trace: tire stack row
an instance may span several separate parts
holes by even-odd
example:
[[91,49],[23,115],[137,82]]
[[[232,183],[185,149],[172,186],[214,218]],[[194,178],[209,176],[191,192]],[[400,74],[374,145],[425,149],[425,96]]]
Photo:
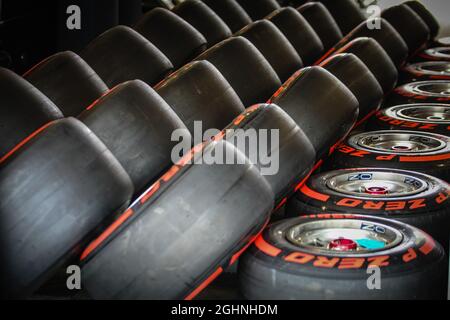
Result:
[[[336,70],[335,63],[343,53],[353,52],[367,65],[382,87],[385,97],[379,109],[374,108],[355,128],[354,132],[337,146],[335,151],[322,167],[322,172],[311,177],[289,201],[286,210],[293,219],[280,221],[268,228],[242,260],[240,274],[244,296],[262,299],[363,299],[420,298],[419,289],[413,289],[412,283],[431,280],[432,263],[415,261],[426,243],[407,235],[410,231],[403,229],[403,245],[415,243],[412,247],[397,245],[375,248],[379,238],[388,234],[389,227],[399,228],[397,221],[425,230],[441,243],[448,253],[449,236],[448,197],[448,101],[449,76],[447,60],[437,61],[438,52],[446,52],[447,48],[433,48],[440,40],[435,39],[439,30],[439,24],[425,7],[418,2],[410,1],[384,11],[379,19],[355,22],[350,27],[339,1],[321,1],[333,15],[341,30],[352,30],[316,63],[326,68]],[[389,275],[381,291],[367,289],[367,271],[370,266],[380,267],[383,273]],[[420,286],[425,294],[422,298],[430,297],[441,288],[435,298],[444,297],[446,280],[444,276],[428,287],[424,284]],[[374,38],[389,56],[390,67],[372,44],[372,49],[360,36]],[[359,80],[349,64],[347,85],[350,89]],[[375,90],[365,87],[354,95],[369,100]],[[324,30],[320,35],[330,33],[331,23],[325,24],[316,20]],[[300,12],[310,10],[315,4],[309,3],[299,8]],[[418,264],[413,276],[408,270],[411,262]],[[368,228],[372,230],[373,236],[357,234]],[[361,238],[369,238],[377,241],[361,244]],[[380,29],[371,31],[366,30],[378,25]],[[382,222],[380,217],[392,220]]]
[[[371,23],[381,23],[381,29],[371,29],[352,1],[341,1],[354,20],[343,17],[333,1],[311,2],[299,8],[281,7],[274,1],[206,1],[187,0],[170,11],[159,7],[146,14],[133,28],[119,26],[105,32],[79,54],[64,51],[45,60],[20,77],[5,69],[0,72],[2,108],[0,176],[2,265],[1,280],[2,295],[9,298],[29,297],[64,264],[80,264],[83,286],[93,299],[193,299],[238,260],[242,293],[248,299],[361,298],[399,299],[443,298],[446,287],[446,256],[441,244],[449,234],[448,213],[447,136],[421,131],[363,133],[376,120],[380,107],[424,99],[405,93],[405,86],[394,89],[400,76],[409,77],[404,62],[423,57],[422,46],[430,44],[431,20],[427,9],[412,2],[388,9]],[[271,145],[270,154],[276,154],[279,164],[275,173],[265,174],[268,164],[255,153],[236,143],[236,129],[278,130],[278,143]],[[366,284],[368,266],[382,269],[382,290],[370,290]],[[207,164],[208,155],[230,153],[238,160],[236,165]],[[350,150],[346,138],[353,131],[349,139],[371,141],[374,151]],[[308,179],[314,171],[357,166],[375,168],[341,170]],[[435,146],[432,154],[409,154],[405,147],[423,150],[428,145]],[[275,218],[296,216],[266,227],[273,209]],[[189,142],[183,149],[172,139],[175,132]],[[353,163],[354,154],[364,155],[368,162]],[[198,140],[197,120],[203,124],[200,134],[210,131]],[[398,23],[399,17],[414,24],[406,28]],[[423,84],[421,91],[434,90],[434,85]],[[383,151],[391,144],[396,150]]]

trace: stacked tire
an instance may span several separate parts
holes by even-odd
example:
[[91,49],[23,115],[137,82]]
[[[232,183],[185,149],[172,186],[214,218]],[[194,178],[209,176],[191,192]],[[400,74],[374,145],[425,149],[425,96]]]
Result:
[[[240,262],[240,280],[243,293],[247,298],[264,300],[271,299],[300,299],[307,300],[330,299],[336,300],[373,299],[442,299],[446,290],[446,257],[441,247],[422,231],[408,225],[391,220],[372,217],[346,214],[320,214],[286,220],[273,225],[264,232]],[[370,276],[379,274],[379,283],[375,280],[371,281]]]
[[[396,58],[400,55],[392,49],[395,45],[385,28],[379,33],[368,31],[365,21],[328,52],[335,55],[350,52],[357,55],[371,70],[384,90],[386,96],[380,110],[364,120],[368,120],[339,144],[330,158],[326,160],[321,173],[312,176],[288,202],[286,210],[289,219],[274,223],[258,239],[241,260],[239,273],[242,292],[249,299],[442,299],[446,296],[448,264],[447,257],[450,238],[449,173],[450,155],[448,131],[450,127],[449,105],[450,89],[446,48],[424,48],[436,42],[429,41],[430,29],[433,38],[437,36],[435,19],[424,6],[412,0],[387,10],[382,15],[382,23],[393,26],[395,31],[403,40],[409,56],[407,64]],[[362,50],[361,39],[352,40],[356,34],[375,38],[396,64],[388,67]],[[371,289],[368,280],[371,268],[379,268],[382,280],[384,275],[388,278],[378,290]],[[435,255],[432,262],[423,260],[424,266],[413,270],[409,263],[420,263],[428,254]],[[391,93],[388,74],[394,75],[397,86]],[[385,237],[392,232],[398,232],[398,238],[392,242]],[[425,292],[419,293],[412,286],[418,283]],[[428,271],[435,272],[441,276],[420,273]],[[353,83],[359,74],[353,73]],[[408,16],[408,24],[402,25]]]
[[[380,18],[367,21],[353,0],[310,2],[298,8],[282,7],[275,0],[186,0],[170,11],[159,7],[145,14],[132,28],[118,25],[93,40],[80,54],[61,52],[45,60],[20,77],[7,70],[0,70],[0,97],[2,104],[0,158],[0,200],[2,261],[6,261],[0,276],[1,295],[7,298],[28,298],[63,266],[74,263],[81,266],[83,286],[93,299],[193,299],[239,260],[238,276],[244,296],[249,299],[439,299],[444,297],[450,220],[448,108],[450,81],[445,73],[447,62],[438,62],[432,57],[445,55],[445,49],[433,49],[438,26],[426,8],[412,1],[387,9]],[[258,134],[249,149],[239,142],[239,133],[256,133],[270,132],[279,139],[268,142]],[[370,23],[380,23],[381,29],[369,29]],[[368,282],[368,271],[374,272],[373,282]],[[221,165],[232,157],[234,165]]]

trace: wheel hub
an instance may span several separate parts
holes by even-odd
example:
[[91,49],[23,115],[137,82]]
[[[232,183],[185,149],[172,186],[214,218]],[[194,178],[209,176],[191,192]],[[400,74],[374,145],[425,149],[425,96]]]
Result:
[[371,170],[362,171],[353,170],[340,173],[339,172],[334,176],[327,178],[326,185],[329,189],[341,195],[343,194],[358,198],[376,198],[380,199],[384,198],[388,199],[409,197],[425,191],[430,186],[423,180],[406,174]]
[[409,104],[407,105],[401,105],[392,107],[385,110],[386,115],[395,119],[417,122],[429,123],[434,124],[441,124],[450,125],[450,105],[440,104]]
[[431,56],[447,59],[450,57],[450,48],[444,47],[438,47],[436,48],[432,48],[425,50],[425,53]]
[[445,45],[446,46],[450,45],[450,37],[445,37],[438,39],[438,43],[441,45]]
[[439,75],[450,75],[450,62],[446,62],[436,61],[434,62],[427,62],[414,64],[410,65],[407,69],[410,69],[428,74]]
[[364,150],[386,154],[411,155],[417,155],[440,151],[447,147],[446,137],[425,132],[405,131],[376,131],[359,134],[351,137],[349,141],[349,145]]
[[365,188],[365,192],[371,195],[387,195],[388,193],[388,188],[384,187],[379,187],[373,186],[375,187],[369,187]]
[[350,239],[340,238],[338,239],[332,240],[329,245],[329,249],[331,250],[340,251],[352,251],[357,250],[358,246],[358,244],[354,241]]
[[[402,233],[398,230],[383,224],[377,224],[362,220],[352,220],[344,219],[340,220],[328,219],[314,221],[294,226],[285,232],[285,238],[292,244],[314,254],[333,254],[338,256],[347,254],[351,255],[368,254],[387,249],[392,248],[400,244],[403,239]],[[371,226],[367,229],[365,226]]]
[[425,81],[407,84],[406,87],[408,89],[412,92],[420,95],[432,97],[450,97],[450,81],[444,80],[440,80],[438,81]]

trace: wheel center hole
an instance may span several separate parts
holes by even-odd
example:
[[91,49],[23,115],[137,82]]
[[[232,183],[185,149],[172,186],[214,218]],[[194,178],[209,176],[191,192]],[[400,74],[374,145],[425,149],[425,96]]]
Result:
[[338,239],[332,240],[329,245],[329,249],[339,251],[349,251],[356,250],[358,246],[356,242],[350,239],[340,238]]
[[410,146],[400,145],[394,145],[396,146],[392,146],[392,150],[397,151],[410,151],[412,148]]
[[445,120],[445,118],[441,116],[430,116],[426,119],[431,120]]
[[372,186],[374,187],[369,187],[365,189],[365,192],[369,194],[376,195],[383,195],[388,194],[388,188],[384,187]]

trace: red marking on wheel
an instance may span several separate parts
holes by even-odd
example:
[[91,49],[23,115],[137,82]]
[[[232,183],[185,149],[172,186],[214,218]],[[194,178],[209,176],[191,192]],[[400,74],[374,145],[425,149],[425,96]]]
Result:
[[340,238],[338,239],[336,239],[330,242],[329,247],[330,249],[338,251],[349,251],[356,250],[357,248],[357,243],[350,239]]
[[372,195],[386,195],[388,193],[388,189],[385,187],[370,187],[365,189],[365,192]]

